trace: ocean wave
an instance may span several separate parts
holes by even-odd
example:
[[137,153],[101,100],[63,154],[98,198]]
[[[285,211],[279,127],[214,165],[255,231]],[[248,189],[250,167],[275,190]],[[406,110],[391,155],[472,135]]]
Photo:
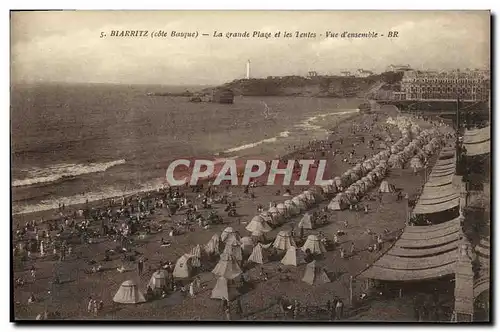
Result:
[[35,184],[55,182],[67,178],[72,178],[76,176],[93,173],[103,172],[111,167],[127,163],[124,159],[101,163],[79,164],[59,164],[43,168],[34,168],[27,170],[28,177],[24,179],[17,179],[13,180],[12,185],[14,187],[30,186]]
[[90,192],[83,194],[79,194],[71,196],[55,198],[44,200],[34,204],[17,204],[13,206],[13,215],[17,215],[45,211],[58,208],[60,203],[68,207],[74,205],[84,204],[87,202],[93,202],[106,199],[118,198],[125,197],[147,192],[158,190],[164,187],[164,179],[157,179],[144,184],[138,188],[125,189],[125,190],[112,187],[108,187],[96,192]]

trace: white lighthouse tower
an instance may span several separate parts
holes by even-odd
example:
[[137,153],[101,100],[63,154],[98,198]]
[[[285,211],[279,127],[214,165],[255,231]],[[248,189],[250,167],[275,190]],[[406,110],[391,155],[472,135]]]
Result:
[[250,79],[250,60],[247,61],[246,70],[246,79]]

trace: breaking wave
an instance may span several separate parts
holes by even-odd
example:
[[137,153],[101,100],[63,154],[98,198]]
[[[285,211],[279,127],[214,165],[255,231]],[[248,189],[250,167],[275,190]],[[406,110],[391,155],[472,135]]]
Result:
[[101,163],[79,164],[59,164],[44,168],[34,168],[27,170],[28,177],[23,179],[14,179],[11,186],[15,187],[29,186],[37,184],[54,182],[75,177],[81,175],[93,173],[103,172],[111,167],[124,164],[127,162],[123,159]]

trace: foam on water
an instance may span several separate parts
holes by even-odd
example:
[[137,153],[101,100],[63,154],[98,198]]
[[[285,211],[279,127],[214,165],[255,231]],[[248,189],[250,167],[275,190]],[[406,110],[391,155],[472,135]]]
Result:
[[17,187],[28,186],[43,183],[55,182],[65,178],[73,177],[86,174],[103,172],[111,167],[127,163],[126,160],[122,159],[113,161],[101,163],[79,164],[58,164],[44,168],[33,168],[26,171],[29,177],[22,179],[16,179],[12,181],[12,186]]

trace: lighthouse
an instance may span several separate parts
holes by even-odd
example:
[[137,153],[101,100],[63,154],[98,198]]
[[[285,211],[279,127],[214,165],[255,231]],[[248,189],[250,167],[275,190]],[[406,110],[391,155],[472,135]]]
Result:
[[246,70],[246,79],[250,79],[250,60],[247,61]]

